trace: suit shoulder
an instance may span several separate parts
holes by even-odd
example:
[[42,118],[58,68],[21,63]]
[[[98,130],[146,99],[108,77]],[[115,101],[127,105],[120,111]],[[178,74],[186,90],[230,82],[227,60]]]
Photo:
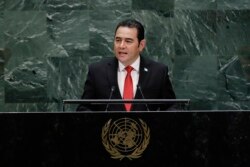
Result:
[[162,68],[166,69],[164,68],[168,68],[169,67],[165,64],[161,62],[158,62],[152,59],[147,58],[144,60],[148,63],[147,64],[153,67],[160,68],[160,69]]
[[114,59],[113,57],[106,57],[108,58],[104,58],[96,62],[90,64],[89,67],[92,68],[102,68],[106,65],[111,63],[115,60]]

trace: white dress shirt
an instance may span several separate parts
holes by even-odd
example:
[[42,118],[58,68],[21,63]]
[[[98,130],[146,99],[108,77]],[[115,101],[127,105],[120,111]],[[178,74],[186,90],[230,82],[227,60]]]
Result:
[[[139,78],[139,70],[140,60],[140,56],[139,56],[134,63],[130,65],[131,67],[132,65],[133,69],[131,73],[131,75],[133,83],[133,96],[134,98],[137,88],[137,86]],[[118,70],[117,74],[118,84],[121,95],[123,98],[124,84],[127,73],[126,69],[124,68],[126,68],[120,61],[118,65]]]

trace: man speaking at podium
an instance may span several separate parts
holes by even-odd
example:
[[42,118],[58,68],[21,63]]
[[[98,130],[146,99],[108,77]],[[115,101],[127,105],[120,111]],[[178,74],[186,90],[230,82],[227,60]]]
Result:
[[[82,99],[122,99],[126,100],[137,99],[174,99],[176,98],[168,73],[168,67],[163,64],[144,57],[140,54],[146,46],[146,41],[144,37],[144,28],[141,23],[133,19],[129,19],[121,22],[116,27],[114,39],[114,51],[115,57],[107,58],[90,65],[85,83]],[[172,105],[152,104],[131,104],[128,103],[124,104],[91,105],[81,104],[77,107],[77,111],[84,111],[88,110],[93,111],[145,111],[166,110]]]

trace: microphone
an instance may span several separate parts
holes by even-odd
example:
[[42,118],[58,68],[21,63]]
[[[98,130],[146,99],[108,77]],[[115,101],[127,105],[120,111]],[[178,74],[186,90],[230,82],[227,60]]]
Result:
[[[110,96],[109,97],[109,101],[112,97],[113,93],[115,90],[115,86],[112,86],[111,89]],[[109,103],[107,103],[105,111],[107,111],[109,106]]]
[[[145,98],[140,85],[137,85],[137,89],[138,88],[140,93],[141,93],[143,99],[145,99]],[[145,105],[147,109],[148,113],[150,111],[146,102]]]

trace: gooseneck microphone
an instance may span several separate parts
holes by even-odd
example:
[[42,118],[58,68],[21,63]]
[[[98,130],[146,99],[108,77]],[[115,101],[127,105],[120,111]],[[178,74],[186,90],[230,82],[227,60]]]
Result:
[[[112,97],[113,93],[115,90],[115,86],[112,86],[111,89],[109,99],[109,101]],[[107,111],[109,106],[109,103],[107,103],[105,111]]]
[[[142,99],[146,99],[145,98],[140,85],[137,85],[137,89],[138,88],[140,93],[142,97]],[[147,109],[148,113],[150,111],[148,106],[146,102],[145,105]]]

